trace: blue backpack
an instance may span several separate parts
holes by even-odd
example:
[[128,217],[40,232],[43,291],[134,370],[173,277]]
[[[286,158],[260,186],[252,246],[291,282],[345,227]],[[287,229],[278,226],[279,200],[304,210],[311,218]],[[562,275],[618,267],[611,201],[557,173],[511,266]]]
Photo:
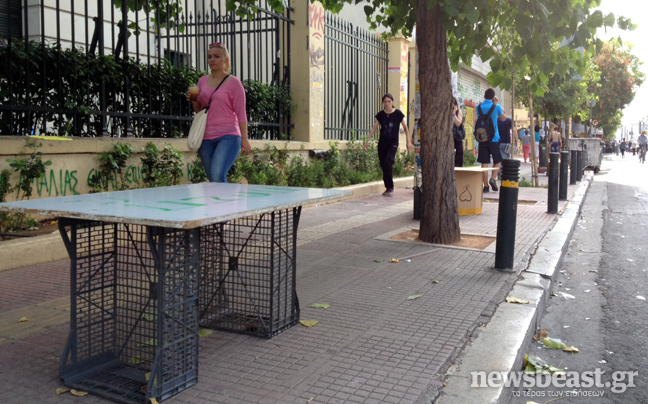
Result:
[[476,107],[478,115],[474,127],[474,133],[475,139],[479,142],[486,142],[490,141],[494,138],[495,134],[494,124],[491,115],[495,108],[496,104],[493,104],[486,115],[481,112],[481,103]]

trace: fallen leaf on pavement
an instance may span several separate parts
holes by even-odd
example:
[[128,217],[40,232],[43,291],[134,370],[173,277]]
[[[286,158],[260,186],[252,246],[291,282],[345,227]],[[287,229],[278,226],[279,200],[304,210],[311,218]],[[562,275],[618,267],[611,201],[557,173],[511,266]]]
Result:
[[529,304],[529,302],[527,299],[521,298],[512,297],[508,297],[507,296],[506,301],[510,303],[525,304]]
[[535,340],[537,341],[541,341],[548,336],[549,330],[547,329],[541,329],[537,331],[534,337]]
[[139,365],[149,360],[150,360],[150,358],[141,356],[136,356],[130,358],[127,363],[130,365],[135,366]]
[[70,389],[70,393],[73,395],[81,397],[89,395],[88,394],[88,392],[82,391],[80,391],[72,389],[71,391]]
[[437,284],[440,282],[437,280],[432,280],[431,283]]
[[545,347],[552,349],[563,349],[567,348],[566,344],[558,340],[553,339],[548,337],[547,337],[542,340]]
[[422,295],[423,294],[419,294],[417,295],[412,295],[408,297],[407,296],[407,300],[412,300],[420,298]]
[[70,389],[68,388],[57,388],[56,390],[56,394],[58,395],[66,393],[70,391]]
[[139,344],[138,346],[143,347],[156,347],[157,345],[157,339],[155,338],[151,338],[153,339],[149,339],[149,340]]
[[533,355],[525,355],[524,368],[524,372],[527,374],[563,374],[566,372],[564,370],[548,364],[541,358]]
[[199,333],[199,337],[205,337],[212,334],[215,331],[210,329],[204,328],[200,328]]
[[378,263],[380,263],[384,261],[381,259],[375,259],[374,261]]
[[23,317],[18,320],[19,323],[26,322],[28,321],[27,317]]
[[563,347],[563,351],[571,353],[578,353],[580,352],[576,347],[572,346],[564,348]]
[[389,262],[396,263],[400,262],[399,261],[398,259],[390,259]]
[[157,321],[157,314],[153,312],[144,312],[142,315],[142,319],[147,320],[145,321],[153,322]]
[[326,309],[330,307],[330,305],[326,303],[315,303],[317,304],[313,304],[309,307],[320,308]]
[[319,323],[319,321],[313,320],[300,320],[300,324],[301,324],[306,327],[311,327]]

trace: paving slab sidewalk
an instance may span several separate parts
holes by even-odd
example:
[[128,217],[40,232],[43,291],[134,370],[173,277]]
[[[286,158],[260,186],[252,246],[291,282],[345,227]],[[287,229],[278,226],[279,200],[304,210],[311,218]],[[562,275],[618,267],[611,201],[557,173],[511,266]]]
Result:
[[[297,287],[302,319],[320,321],[315,327],[295,326],[269,340],[218,331],[200,340],[199,381],[197,385],[164,402],[174,403],[421,403],[455,399],[442,391],[454,385],[449,370],[467,346],[482,338],[489,323],[518,279],[517,273],[502,273],[494,270],[494,244],[482,250],[438,246],[390,239],[388,235],[418,227],[419,223],[412,219],[412,189],[397,189],[392,198],[376,194],[303,209],[298,235]],[[57,395],[59,361],[69,330],[69,307],[65,302],[69,292],[69,261],[63,261],[0,272],[0,387],[0,403],[73,403],[82,400],[69,394]],[[547,189],[520,188],[517,223],[515,265],[518,272],[527,267],[540,242],[554,226],[560,216],[546,213]],[[497,221],[497,193],[489,192],[481,215],[459,217],[462,233],[495,236]],[[570,200],[584,187],[580,184],[568,187]],[[106,403],[101,397],[82,397],[83,403]],[[330,309],[317,309],[309,306],[315,303],[329,303]],[[567,202],[559,202],[559,212],[568,210]],[[23,316],[31,320],[26,323],[16,323]],[[388,262],[392,258],[400,259],[398,263]],[[406,299],[413,295],[422,295],[412,300]],[[476,369],[488,365],[476,363]]]

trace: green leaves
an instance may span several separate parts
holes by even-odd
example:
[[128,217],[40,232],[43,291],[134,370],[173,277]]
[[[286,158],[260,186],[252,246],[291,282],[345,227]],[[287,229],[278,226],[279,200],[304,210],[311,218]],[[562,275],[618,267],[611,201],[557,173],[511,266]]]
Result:
[[485,47],[481,49],[480,54],[481,59],[485,62],[492,58],[495,54],[495,53],[491,48]]

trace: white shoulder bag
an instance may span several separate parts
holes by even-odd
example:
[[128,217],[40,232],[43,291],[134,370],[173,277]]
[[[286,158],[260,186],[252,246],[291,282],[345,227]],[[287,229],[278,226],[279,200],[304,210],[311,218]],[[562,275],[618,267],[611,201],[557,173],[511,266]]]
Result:
[[192,124],[190,128],[187,140],[187,144],[188,148],[191,152],[197,152],[201,146],[204,136],[206,125],[207,115],[211,101],[213,95],[223,83],[229,76],[229,73],[220,83],[216,88],[212,94],[210,98],[209,104],[202,110],[195,114]]

